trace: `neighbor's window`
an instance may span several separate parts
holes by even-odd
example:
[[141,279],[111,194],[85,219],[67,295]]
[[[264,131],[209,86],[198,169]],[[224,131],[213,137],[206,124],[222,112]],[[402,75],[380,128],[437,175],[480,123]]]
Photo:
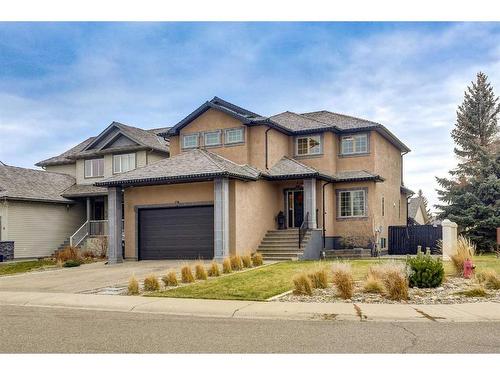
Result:
[[194,148],[198,147],[198,143],[199,137],[197,133],[195,134],[193,134],[183,135],[183,144],[182,142],[183,148]]
[[339,209],[340,217],[361,217],[366,216],[366,190],[351,190],[349,191],[339,191]]
[[321,135],[312,136],[296,137],[296,155],[317,155],[321,153]]
[[99,158],[101,159],[97,159],[85,160],[84,169],[84,174],[85,178],[99,177],[103,177],[104,175],[104,158]]
[[341,154],[344,155],[364,153],[368,153],[368,134],[356,134],[358,135],[344,136],[341,139]]
[[113,173],[119,173],[126,172],[132,170],[136,168],[136,157],[135,153],[129,153],[131,154],[127,154],[115,155],[113,157]]
[[241,143],[244,142],[244,133],[243,128],[237,128],[233,129],[229,129],[225,130],[225,144]]
[[221,143],[221,133],[220,131],[216,131],[214,132],[210,132],[204,133],[204,145],[207,146],[213,146],[220,145]]

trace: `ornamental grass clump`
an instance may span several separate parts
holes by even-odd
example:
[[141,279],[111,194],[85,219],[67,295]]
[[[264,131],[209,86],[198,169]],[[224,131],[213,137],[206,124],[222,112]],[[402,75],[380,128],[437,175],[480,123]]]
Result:
[[424,254],[420,252],[414,257],[408,257],[407,264],[409,271],[409,283],[410,287],[427,288],[435,288],[441,285],[444,279],[444,268],[440,258],[436,258],[428,254]]
[[233,271],[238,271],[242,269],[243,267],[243,265],[241,257],[238,255],[234,255],[230,257],[230,261],[231,267]]
[[262,254],[261,254],[257,252],[252,255],[252,262],[254,267],[257,267],[263,265],[263,259]]
[[75,247],[69,246],[68,246],[63,249],[59,251],[56,252],[55,257],[56,261],[60,263],[63,263],[68,261],[69,260],[76,261],[80,261],[81,259],[81,255],[79,249]]
[[252,268],[252,259],[250,254],[246,254],[241,257],[243,267],[246,268]]
[[452,263],[454,267],[456,274],[462,276],[463,274],[463,266],[466,259],[472,260],[476,252],[476,246],[469,238],[459,235],[457,242],[457,253],[451,256]]
[[167,287],[171,287],[178,286],[178,282],[177,275],[175,271],[169,271],[166,275],[162,277],[162,280],[166,288]]
[[147,291],[157,291],[160,289],[160,285],[157,276],[154,274],[149,274],[144,280],[144,290]]
[[307,295],[311,296],[312,295],[313,287],[311,280],[306,273],[302,273],[297,275],[293,278],[294,288],[293,293],[297,295]]
[[487,289],[492,289],[496,290],[500,289],[500,277],[496,272],[495,270],[491,269],[483,269],[485,270],[478,271],[475,276],[477,281],[480,283],[485,285]]
[[223,272],[224,274],[228,274],[232,272],[231,262],[229,258],[225,258],[223,261]]
[[364,283],[363,287],[363,291],[366,293],[383,294],[384,292],[384,288],[382,280],[378,278],[371,274],[368,274]]
[[136,278],[135,279],[135,275],[132,275],[129,280],[128,285],[128,295],[139,295],[140,291],[139,290],[139,284]]
[[193,283],[195,280],[190,266],[188,265],[184,265],[181,269],[181,279],[182,283]]
[[409,283],[406,268],[404,263],[388,262],[383,265],[383,277],[382,279],[387,298],[398,301],[401,300],[408,300]]
[[220,269],[218,264],[216,263],[218,262],[213,261],[210,265],[207,271],[208,276],[212,277],[216,277],[220,276]]
[[205,268],[203,264],[201,263],[197,263],[195,266],[195,276],[197,280],[206,280],[207,278],[207,273]]
[[344,299],[348,299],[352,298],[354,289],[354,283],[351,266],[349,263],[342,263],[338,262],[340,263],[335,263],[332,267],[332,277],[333,283],[337,290],[339,296]]
[[484,297],[488,297],[489,295],[486,291],[482,286],[475,286],[468,290],[457,292],[454,294],[462,295],[468,297],[478,297],[482,298]]
[[328,287],[328,273],[326,269],[324,268],[318,268],[318,269],[308,273],[308,277],[310,278],[313,288],[324,289]]

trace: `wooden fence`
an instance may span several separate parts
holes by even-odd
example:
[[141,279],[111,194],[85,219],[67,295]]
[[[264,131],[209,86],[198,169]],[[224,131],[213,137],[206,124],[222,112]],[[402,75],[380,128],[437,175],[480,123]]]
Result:
[[425,251],[426,247],[430,248],[432,253],[437,253],[437,241],[442,239],[442,226],[424,225],[416,225],[414,226],[389,226],[388,235],[388,253],[392,255],[417,254],[417,246],[422,246],[422,250]]

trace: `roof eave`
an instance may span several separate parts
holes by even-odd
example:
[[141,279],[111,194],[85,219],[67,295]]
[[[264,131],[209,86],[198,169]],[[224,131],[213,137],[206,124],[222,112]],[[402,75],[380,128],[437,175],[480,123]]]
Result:
[[0,196],[0,200],[17,201],[38,202],[46,203],[63,204],[74,204],[77,203],[73,201],[68,199],[63,200],[38,198],[24,197],[11,196],[5,195],[7,196]]

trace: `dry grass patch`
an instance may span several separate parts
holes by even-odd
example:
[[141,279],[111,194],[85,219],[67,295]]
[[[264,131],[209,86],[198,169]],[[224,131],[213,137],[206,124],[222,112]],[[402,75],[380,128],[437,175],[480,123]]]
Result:
[[231,262],[229,258],[225,258],[223,261],[223,272],[224,274],[228,274],[232,272]]
[[201,263],[197,263],[195,266],[195,276],[197,280],[207,280],[207,273],[205,268],[203,264]]
[[354,289],[354,281],[352,273],[351,265],[348,263],[339,263],[341,262],[333,264],[332,269],[332,275],[333,283],[337,290],[340,297],[344,299],[348,299],[352,298]]
[[257,252],[252,255],[252,263],[254,267],[257,267],[263,265],[263,259],[262,254],[261,254]]
[[489,295],[486,291],[482,286],[477,286],[468,290],[457,292],[454,294],[462,295],[468,297],[488,297]]
[[219,266],[216,261],[212,261],[210,265],[207,270],[207,272],[208,276],[213,277],[217,277],[221,274]]
[[231,267],[233,271],[238,271],[242,269],[243,267],[243,265],[241,257],[238,255],[234,255],[230,257],[230,261]]
[[384,292],[384,288],[383,283],[381,279],[376,277],[371,274],[369,274],[366,279],[364,283],[363,290],[366,293],[383,294]]
[[475,244],[466,237],[459,235],[457,242],[457,254],[451,256],[452,263],[454,267],[456,274],[462,276],[463,274],[463,266],[466,259],[472,260],[476,252],[476,248]]
[[313,286],[311,280],[307,274],[305,273],[300,273],[293,278],[294,288],[293,293],[299,295],[312,295]]
[[491,269],[483,269],[485,270],[478,271],[475,276],[477,281],[482,284],[484,284],[487,288],[496,290],[500,289],[500,277],[495,270]]
[[184,265],[181,269],[181,279],[182,283],[193,283],[195,280],[190,266],[188,265]]
[[63,263],[69,260],[80,261],[81,259],[81,255],[79,249],[75,247],[69,246],[68,246],[61,250],[56,252],[55,257],[56,261],[59,263]]
[[252,259],[250,254],[246,254],[241,257],[243,267],[246,268],[252,268]]
[[401,300],[408,300],[409,283],[406,271],[404,264],[398,264],[394,262],[388,262],[385,266],[385,272],[382,280],[383,282],[387,297],[389,299],[398,301]]
[[139,295],[140,291],[139,290],[139,284],[137,280],[134,275],[132,275],[128,283],[128,295]]
[[175,271],[169,271],[166,275],[162,277],[162,280],[165,286],[165,287],[169,287],[178,286],[178,282],[177,275]]
[[154,274],[149,274],[144,280],[144,290],[147,291],[157,291],[160,289],[160,285],[157,276]]
[[310,279],[313,287],[314,288],[324,289],[328,287],[328,272],[326,268],[319,268],[307,274]]

